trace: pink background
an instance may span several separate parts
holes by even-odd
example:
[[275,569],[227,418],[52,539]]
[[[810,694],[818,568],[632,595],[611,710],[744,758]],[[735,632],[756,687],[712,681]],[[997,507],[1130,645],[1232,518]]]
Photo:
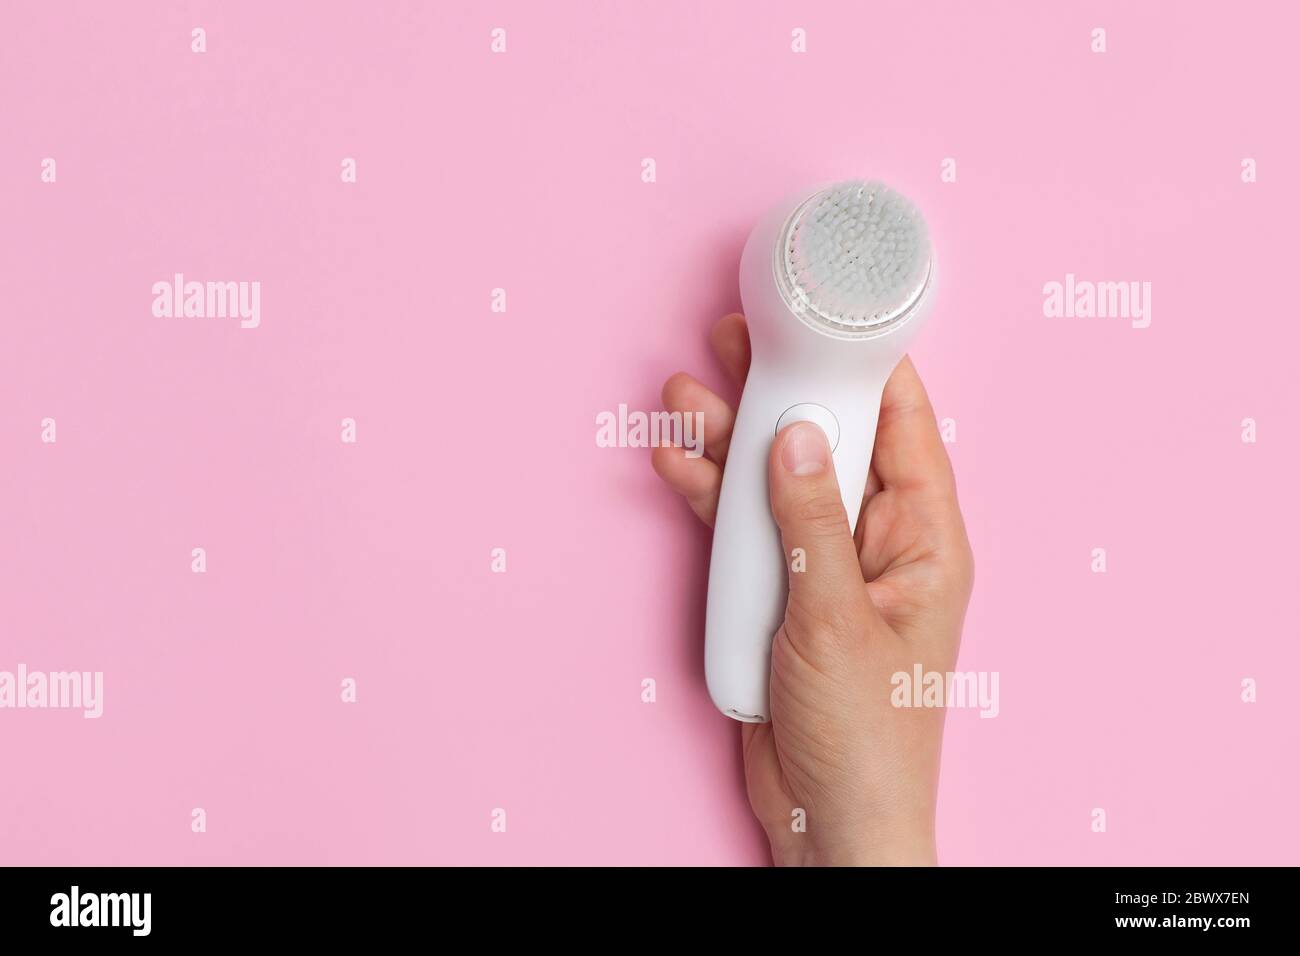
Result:
[[[0,670],[103,670],[106,712],[0,710],[0,861],[7,863],[763,863],[767,855],[742,793],[736,724],[714,713],[703,687],[701,649],[708,534],[652,475],[646,450],[595,447],[598,411],[656,408],[661,380],[682,367],[723,386],[705,343],[709,324],[738,305],[736,259],[749,224],[770,201],[806,185],[865,173],[911,194],[929,218],[945,276],[939,313],[913,353],[941,416],[958,421],[952,453],[979,569],[959,666],[1001,673],[1001,716],[953,711],[948,720],[939,821],[941,859],[951,864],[1297,863],[1298,637],[1295,620],[1300,326],[1288,297],[1300,187],[1294,6],[1276,5],[755,3],[6,3],[0,29],[0,455]],[[151,284],[179,271],[194,279],[261,281],[262,323],[153,318]],[[1079,278],[1152,282],[1153,322],[1043,318],[1043,283]],[[359,183],[340,183],[341,158],[357,158]],[[1090,573],[1091,548],[1107,548],[1109,573]],[[493,287],[508,289],[508,314],[488,310]],[[207,548],[208,573],[190,573],[191,548]],[[341,418],[358,420],[358,444],[340,442]],[[489,572],[493,547],[508,549],[508,573]],[[508,54],[488,50],[495,26],[508,29]],[[1242,678],[1258,680],[1259,703],[1240,702]],[[58,444],[39,441],[45,416],[58,419]],[[358,703],[340,703],[342,678],[358,680]],[[1108,833],[1090,832],[1091,808],[1106,808]],[[508,810],[508,833],[489,831],[494,806]],[[1258,160],[1259,182],[1241,183],[1242,158]],[[640,702],[641,678],[657,679],[658,702]],[[1258,444],[1241,442],[1242,418],[1258,420]],[[207,29],[208,52],[190,52],[192,27]],[[792,28],[807,29],[808,53],[790,52]],[[191,808],[207,810],[208,833],[191,833]],[[1109,52],[1089,52],[1095,26],[1107,29]],[[57,159],[57,184],[40,182],[42,158]],[[658,182],[640,182],[641,158],[657,160]],[[944,157],[957,160],[958,182],[939,181]]]

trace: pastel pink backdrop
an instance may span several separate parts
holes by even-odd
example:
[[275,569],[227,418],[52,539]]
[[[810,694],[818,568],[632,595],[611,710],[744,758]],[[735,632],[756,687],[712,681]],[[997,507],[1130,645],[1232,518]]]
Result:
[[[943,265],[942,306],[914,352],[939,414],[958,422],[952,455],[979,568],[959,666],[1001,673],[1001,716],[949,715],[940,806],[941,859],[952,864],[1279,864],[1299,861],[1296,567],[1300,326],[1287,291],[1294,268],[1298,181],[1294,5],[745,3],[8,3],[0,20],[0,455],[0,669],[103,670],[104,717],[65,711],[0,710],[0,862],[19,864],[753,864],[767,859],[743,795],[736,724],[714,713],[702,685],[701,642],[709,535],[653,477],[646,450],[596,448],[594,418],[602,409],[656,407],[661,380],[683,367],[724,388],[705,341],[711,322],[739,305],[735,264],[749,224],[770,201],[802,186],[864,173],[897,183],[926,211]],[[151,284],[179,271],[194,279],[261,281],[262,324],[153,318]],[[1043,318],[1042,285],[1065,276],[1152,282],[1153,324]],[[508,54],[490,53],[490,29],[507,29]],[[190,573],[191,548],[207,548],[208,573]],[[1092,548],[1107,548],[1109,572],[1090,573]],[[355,446],[339,441],[341,418],[359,422]],[[342,678],[358,680],[358,703],[340,703]],[[489,572],[494,547],[508,549],[508,573]],[[1240,441],[1242,418],[1258,420],[1258,444]],[[508,289],[508,313],[489,311],[494,287]],[[1259,182],[1241,183],[1242,158],[1258,160]],[[1107,810],[1108,833],[1090,832],[1091,808]],[[340,182],[342,158],[356,158],[359,182]],[[39,441],[44,417],[57,419],[57,445]],[[1258,703],[1240,702],[1244,677],[1259,681]],[[508,833],[489,831],[494,807],[508,810]],[[207,53],[190,52],[192,27],[207,29]],[[42,158],[57,159],[57,183],[40,182]],[[807,54],[790,52],[793,28],[807,29]],[[640,702],[642,678],[657,680],[658,702]],[[1089,31],[1101,26],[1110,49],[1092,54]],[[207,810],[207,833],[190,832],[193,807]],[[958,182],[939,181],[943,158],[957,160]],[[642,158],[656,159],[658,182],[640,181]]]

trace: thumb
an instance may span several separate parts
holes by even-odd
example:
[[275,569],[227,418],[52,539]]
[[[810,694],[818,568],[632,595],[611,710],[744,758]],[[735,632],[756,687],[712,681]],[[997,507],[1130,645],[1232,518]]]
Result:
[[861,628],[870,618],[871,607],[825,434],[814,422],[796,422],[783,429],[774,440],[769,461],[769,487],[773,514],[780,529],[789,575],[789,596],[786,626],[804,634],[829,628],[837,632]]

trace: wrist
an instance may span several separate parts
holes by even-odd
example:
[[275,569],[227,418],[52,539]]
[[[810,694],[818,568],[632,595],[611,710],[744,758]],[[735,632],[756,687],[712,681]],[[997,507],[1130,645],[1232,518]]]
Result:
[[816,838],[810,833],[788,832],[768,835],[774,864],[780,866],[937,866],[937,850],[932,826],[872,834],[868,836],[823,834]]

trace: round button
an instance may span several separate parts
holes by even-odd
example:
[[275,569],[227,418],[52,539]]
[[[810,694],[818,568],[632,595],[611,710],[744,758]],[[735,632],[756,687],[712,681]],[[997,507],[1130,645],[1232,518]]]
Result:
[[801,403],[791,407],[782,414],[776,425],[776,433],[794,422],[805,421],[812,422],[820,427],[826,435],[832,451],[836,449],[840,435],[838,421],[829,409],[814,403]]

